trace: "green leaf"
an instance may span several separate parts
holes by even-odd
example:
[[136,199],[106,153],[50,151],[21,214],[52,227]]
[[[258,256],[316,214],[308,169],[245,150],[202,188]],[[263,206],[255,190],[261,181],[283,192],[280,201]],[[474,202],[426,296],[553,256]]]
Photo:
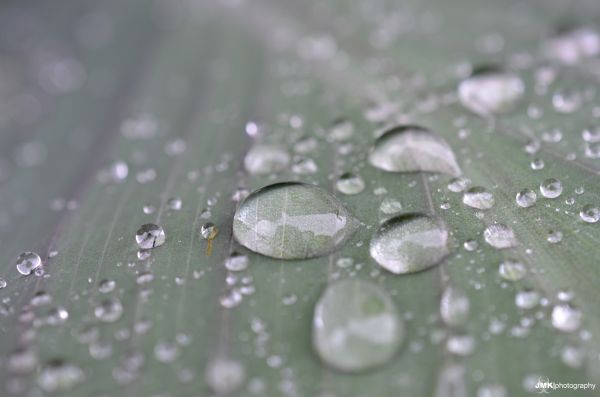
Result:
[[[236,396],[438,396],[529,395],[538,381],[600,384],[599,254],[600,222],[592,222],[600,204],[598,144],[599,2],[520,2],[509,0],[406,1],[399,4],[383,1],[182,1],[110,0],[94,3],[66,0],[56,2],[10,1],[0,5],[0,277],[7,283],[0,291],[0,395],[143,396],[231,395]],[[378,368],[349,375],[322,361],[312,345],[315,308],[329,284],[349,279],[375,287],[397,311],[405,333],[400,349]],[[319,194],[300,194],[294,208],[280,202],[261,202],[276,220],[278,209],[299,214],[332,210],[360,222],[355,232],[337,240],[298,233],[282,236],[279,254],[263,256],[234,229],[234,216],[243,196],[277,182],[312,183]],[[435,258],[442,261],[420,272],[399,275],[387,271],[370,255],[371,240],[387,219],[411,214],[439,218],[448,230],[448,253]],[[383,131],[416,125],[433,135],[434,154],[421,144],[387,172],[370,164]],[[512,78],[507,91],[495,91],[482,107],[470,107],[457,90],[462,81],[484,70],[504,71],[522,80],[524,92]],[[159,247],[138,252],[135,232],[146,223],[163,227],[167,241]],[[26,251],[40,254],[45,275],[20,275],[16,259]],[[539,189],[551,177],[561,182],[563,192],[555,198]],[[532,308],[516,302],[517,293],[535,291],[540,302]],[[537,193],[534,205],[518,205],[516,195],[527,188]],[[459,173],[478,196],[464,201]],[[307,259],[281,260],[284,251]],[[206,223],[214,223],[214,233],[199,233]],[[597,396],[598,390],[582,389],[577,395]],[[284,219],[281,230],[295,229]],[[370,358],[369,348],[358,359]]]

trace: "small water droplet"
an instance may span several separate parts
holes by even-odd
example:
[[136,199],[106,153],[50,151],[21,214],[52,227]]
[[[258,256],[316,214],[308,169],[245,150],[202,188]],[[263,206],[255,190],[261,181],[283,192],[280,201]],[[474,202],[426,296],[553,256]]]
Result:
[[354,126],[352,122],[346,119],[340,119],[336,120],[330,130],[329,135],[333,141],[337,141],[338,142],[347,140],[351,138],[354,132]]
[[44,366],[38,376],[37,381],[38,385],[47,393],[53,393],[58,391],[65,392],[72,390],[75,386],[83,381],[84,377],[84,373],[79,367],[61,360],[53,360]]
[[582,313],[577,309],[571,305],[567,303],[563,303],[555,306],[552,311],[552,323],[553,327],[561,331],[566,332],[573,332],[577,330],[580,326],[582,317]]
[[16,265],[17,270],[20,274],[24,275],[28,275],[35,271],[36,269],[41,268],[42,264],[42,260],[38,254],[33,252],[24,252],[17,258]]
[[245,270],[248,266],[248,256],[237,253],[233,253],[225,262],[225,267],[230,271],[237,272]]
[[171,198],[167,201],[167,205],[169,209],[177,211],[182,209],[182,201],[180,198],[174,197],[175,198]]
[[579,91],[573,90],[557,90],[554,94],[552,98],[552,103],[555,110],[559,113],[573,113],[581,107],[582,101],[582,97]]
[[336,183],[337,190],[344,194],[350,195],[354,195],[359,193],[363,191],[365,187],[365,183],[363,179],[358,175],[351,173],[346,173],[341,175]]
[[518,292],[515,296],[515,302],[516,306],[522,309],[531,309],[538,305],[540,300],[540,296],[538,292],[530,289],[526,289]]
[[116,285],[115,281],[111,279],[105,279],[101,280],[98,286],[98,288],[99,292],[103,293],[107,293],[111,292],[115,289]]
[[516,201],[517,205],[523,208],[527,208],[532,206],[536,203],[537,199],[537,195],[534,190],[528,189],[523,189],[516,194]]
[[524,84],[520,77],[510,72],[490,69],[479,72],[475,72],[472,76],[462,81],[458,87],[458,97],[463,106],[473,112],[482,116],[487,116],[509,112],[514,109],[518,101],[523,97],[525,90]]
[[312,185],[288,182],[270,185],[254,192],[239,206],[234,216],[233,231],[235,237],[242,245],[255,252],[268,256],[281,259],[304,259],[323,255],[331,252],[344,243],[356,229],[357,223],[335,196],[320,188]]
[[471,188],[464,193],[462,201],[466,205],[473,208],[484,210],[492,208],[495,203],[494,195],[483,187],[476,186]]
[[518,261],[509,259],[500,263],[499,268],[499,275],[504,279],[510,281],[517,281],[522,279],[526,275],[527,270],[524,264]]
[[538,158],[531,160],[530,166],[532,170],[540,170],[544,168],[545,164],[543,160]]
[[548,40],[544,47],[544,53],[550,58],[565,64],[573,65],[579,63],[582,59],[593,57],[600,54],[600,35],[593,29],[585,26],[565,31]]
[[448,230],[441,219],[419,214],[406,214],[391,219],[385,222],[375,234],[370,243],[370,254],[377,263],[392,273],[399,274],[414,273],[436,265],[449,253],[448,242]]
[[369,163],[379,169],[390,172],[434,172],[457,176],[461,175],[461,170],[457,162],[453,151],[446,141],[423,127],[407,125],[402,125],[389,130],[377,139],[369,156]]
[[121,303],[118,299],[114,298],[109,298],[99,302],[101,303],[94,308],[94,314],[97,319],[104,322],[114,322],[118,320],[121,316],[123,312],[123,307]]
[[579,214],[579,215],[581,219],[582,220],[587,223],[595,223],[599,221],[600,219],[600,208],[592,205],[585,205],[581,210]]
[[508,397],[507,389],[503,385],[497,384],[486,384],[488,385],[483,385],[478,388],[477,393],[477,397]]
[[562,194],[563,188],[562,183],[558,180],[554,178],[549,178],[545,180],[540,184],[540,191],[543,196],[547,198],[554,198],[558,197]]
[[477,240],[470,239],[470,240],[465,241],[463,244],[464,249],[470,252],[475,251],[479,246]]
[[502,249],[512,247],[516,245],[517,241],[515,237],[514,232],[511,228],[503,224],[492,224],[485,229],[483,234],[486,242],[493,247],[498,249]]
[[255,145],[249,150],[244,159],[244,165],[247,172],[252,175],[263,175],[280,172],[286,169],[289,165],[291,159],[289,153],[281,147],[274,145]]
[[221,395],[228,395],[240,389],[245,379],[245,367],[239,362],[234,360],[223,358],[218,358],[209,363],[206,369],[205,377],[208,384],[215,392]]
[[469,187],[471,183],[470,179],[469,179],[462,177],[459,177],[451,179],[447,186],[449,190],[453,192],[458,193],[463,191]]
[[550,230],[547,236],[547,241],[552,244],[555,244],[561,242],[563,237],[563,233],[561,231],[555,230]]
[[442,295],[440,303],[440,312],[442,319],[447,325],[456,327],[465,323],[468,318],[470,307],[470,302],[464,291],[458,288],[450,286],[445,289]]
[[313,345],[317,353],[325,363],[339,370],[347,372],[357,372],[369,369],[386,363],[394,356],[403,339],[404,333],[404,327],[393,301],[387,292],[375,284],[357,279],[344,279],[328,286],[316,305],[313,321]]
[[475,348],[475,339],[470,335],[454,335],[449,337],[446,343],[446,347],[449,352],[456,355],[461,356],[466,356],[471,355]]
[[6,287],[7,285],[7,283],[5,279],[1,278],[0,279],[0,289],[2,289]]
[[143,224],[138,230],[135,237],[137,243],[140,248],[145,249],[149,249],[157,247],[165,243],[166,237],[163,228],[157,225],[153,224]]

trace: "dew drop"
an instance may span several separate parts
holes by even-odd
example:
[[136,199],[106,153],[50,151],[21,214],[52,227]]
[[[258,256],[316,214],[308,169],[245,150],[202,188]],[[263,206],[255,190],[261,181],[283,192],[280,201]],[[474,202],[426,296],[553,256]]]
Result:
[[149,249],[157,247],[165,243],[166,237],[163,228],[157,225],[153,224],[143,224],[138,230],[135,237],[136,241],[138,245],[141,249]]
[[0,279],[0,289],[2,289],[6,287],[7,285],[7,283],[5,279],[1,278]]
[[401,202],[393,198],[389,197],[387,197],[381,202],[380,207],[379,209],[382,214],[386,215],[390,215],[398,213],[402,211],[402,206]]
[[370,253],[373,259],[384,268],[393,273],[398,274],[414,273],[431,267],[438,264],[449,253],[448,242],[448,230],[441,219],[419,214],[406,214],[391,219],[385,222],[374,235],[370,243]]
[[486,242],[493,247],[499,249],[509,248],[515,246],[517,243],[516,239],[514,235],[514,231],[509,227],[503,224],[492,224],[485,229],[483,234]]
[[476,186],[471,188],[464,193],[462,201],[466,205],[473,208],[484,210],[492,208],[495,203],[494,195],[483,187]]
[[336,183],[336,189],[342,193],[348,195],[354,195],[359,193],[363,191],[365,187],[365,183],[363,179],[358,175],[351,173],[342,174]]
[[522,309],[531,309],[538,305],[540,300],[540,296],[538,292],[534,290],[527,289],[518,292],[515,296],[515,302],[516,306]]
[[595,223],[599,221],[600,219],[600,208],[597,207],[592,205],[585,205],[581,210],[579,214],[579,215],[581,219],[582,220],[587,223]]
[[524,264],[518,261],[508,259],[500,263],[499,268],[499,275],[504,279],[510,281],[517,281],[522,279],[526,275],[527,270]]
[[340,119],[336,120],[330,130],[329,135],[333,141],[343,141],[347,140],[353,136],[354,130],[354,126],[352,122],[346,119]]
[[118,299],[114,298],[109,298],[99,302],[101,303],[94,308],[94,314],[97,319],[103,322],[114,322],[118,320],[121,316],[123,312],[123,307],[121,303]]
[[37,383],[45,392],[50,393],[61,391],[62,392],[70,391],[75,386],[83,381],[84,377],[84,373],[79,367],[61,360],[53,360],[43,367],[37,379]]
[[447,287],[443,292],[440,303],[440,312],[442,320],[448,325],[456,327],[465,323],[468,318],[470,307],[470,302],[464,291],[455,287]]
[[517,205],[523,208],[527,208],[532,206],[536,203],[537,199],[537,195],[534,190],[528,189],[523,189],[516,194],[516,201]]
[[545,180],[540,184],[540,191],[543,196],[547,198],[554,198],[558,197],[562,194],[563,188],[562,183],[558,180],[554,178],[549,178]]
[[182,206],[182,201],[180,198],[174,197],[175,198],[171,198],[167,201],[167,205],[169,209],[176,211],[181,210]]
[[487,116],[509,112],[514,109],[518,101],[523,97],[525,89],[523,81],[516,75],[512,73],[500,70],[486,70],[474,74],[460,83],[458,87],[458,96],[462,105],[472,112],[482,116]]
[[579,27],[579,28],[568,30],[550,39],[544,46],[544,53],[550,58],[565,64],[573,65],[578,63],[584,59],[596,56],[600,53],[600,35],[596,31],[589,27]]
[[286,150],[278,146],[272,145],[256,145],[249,150],[244,159],[244,165],[247,172],[252,175],[263,175],[280,172],[286,169],[290,162],[290,156]]
[[16,267],[18,272],[23,275],[28,275],[35,271],[36,269],[41,268],[42,264],[42,260],[38,254],[33,252],[24,252],[17,258]]
[[449,182],[447,186],[450,191],[457,193],[461,192],[468,188],[471,183],[469,179],[461,177],[456,177],[458,178],[454,178]]
[[328,365],[341,371],[348,372],[360,372],[386,363],[394,356],[403,339],[404,333],[404,328],[393,301],[387,292],[373,283],[356,279],[344,279],[328,286],[316,305],[313,321],[313,345],[320,358]]
[[507,389],[503,385],[499,384],[486,384],[488,385],[483,385],[478,388],[477,393],[477,397],[508,397]]
[[248,266],[248,257],[245,255],[237,253],[233,253],[225,262],[225,266],[228,270],[233,272],[237,272],[245,270]]
[[568,303],[564,303],[555,306],[552,311],[552,323],[553,327],[561,331],[566,332],[573,332],[577,330],[580,326],[582,317],[582,313],[577,309]]
[[208,384],[214,391],[220,395],[228,395],[240,389],[245,379],[245,367],[239,362],[234,360],[223,358],[219,358],[210,362],[206,368],[205,377]]
[[445,140],[423,127],[407,125],[402,125],[389,130],[377,139],[369,156],[369,163],[379,169],[390,172],[418,172],[423,171],[447,174],[453,176],[459,176],[461,171],[452,149]]
[[299,183],[288,182],[270,185],[253,192],[238,208],[234,216],[233,233],[238,242],[252,251],[268,256],[281,259],[302,259],[316,257],[332,252],[344,243],[356,229],[357,222],[334,195],[316,186]]
[[547,236],[547,241],[552,244],[556,244],[561,242],[563,237],[563,233],[561,231],[555,230],[550,230]]

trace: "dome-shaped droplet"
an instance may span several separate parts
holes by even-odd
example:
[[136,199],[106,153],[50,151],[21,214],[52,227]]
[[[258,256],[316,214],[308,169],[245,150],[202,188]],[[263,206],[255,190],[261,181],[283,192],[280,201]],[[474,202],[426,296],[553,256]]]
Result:
[[599,221],[600,219],[600,208],[592,205],[585,205],[581,210],[579,215],[582,220],[587,223],[595,223]]
[[378,138],[369,156],[369,163],[379,169],[390,172],[418,172],[422,171],[440,173],[456,176],[461,175],[461,170],[457,162],[453,151],[446,141],[432,132],[422,127],[406,125],[393,128]]
[[37,382],[41,389],[48,393],[61,392],[66,392],[71,390],[79,383],[83,381],[84,377],[84,373],[79,367],[58,359],[52,361],[44,366],[38,375]]
[[356,221],[335,196],[317,186],[291,182],[270,185],[254,192],[246,198],[236,211],[233,224],[233,233],[238,242],[252,251],[268,256],[283,259],[302,259],[320,256],[331,252],[344,243],[355,230],[357,225]]
[[549,178],[545,180],[540,184],[540,191],[544,197],[549,198],[554,198],[558,197],[562,194],[563,188],[562,183],[558,180],[554,178]]
[[514,232],[511,228],[503,224],[493,224],[484,229],[484,238],[487,243],[493,247],[498,249],[502,249],[512,247],[516,245],[517,241],[515,237]]
[[505,113],[513,110],[519,100],[523,97],[525,89],[523,81],[516,75],[512,73],[500,70],[486,70],[474,74],[460,83],[458,87],[458,96],[462,105],[474,113],[484,116]]
[[118,320],[121,316],[123,312],[123,307],[121,303],[118,299],[114,298],[110,298],[102,301],[94,308],[94,314],[97,319],[104,322],[114,322]]
[[517,205],[523,208],[527,208],[532,206],[536,203],[537,199],[537,195],[534,190],[528,189],[523,189],[516,194],[516,201]]
[[17,258],[16,267],[18,272],[23,275],[28,275],[30,274],[42,266],[42,261],[40,257],[37,253],[31,252],[24,252]]
[[450,286],[445,289],[442,295],[440,303],[440,312],[442,319],[447,325],[454,326],[458,326],[464,324],[468,318],[470,307],[470,302],[465,292],[458,288]]
[[275,145],[268,145],[256,145],[248,151],[244,159],[244,164],[246,171],[252,175],[262,175],[280,172],[286,169],[290,163],[291,158],[288,152],[284,149]]
[[336,183],[336,189],[340,192],[347,195],[352,195],[357,194],[363,191],[365,187],[365,183],[363,179],[358,175],[351,173],[346,173],[341,175]]
[[448,230],[441,219],[420,214],[408,214],[395,217],[385,222],[375,234],[370,243],[370,253],[373,259],[384,268],[393,273],[398,274],[414,273],[436,265],[449,253],[448,240]]
[[494,195],[483,187],[476,186],[469,189],[464,193],[462,201],[466,205],[473,208],[484,210],[492,208],[495,203]]
[[327,364],[339,370],[349,372],[357,372],[375,367],[386,363],[394,356],[403,339],[403,324],[393,301],[387,292],[375,284],[357,279],[344,279],[328,286],[318,302],[315,309],[313,321],[313,345],[320,358]]
[[135,237],[137,243],[140,248],[144,249],[148,249],[157,247],[165,243],[166,237],[163,228],[157,225],[153,224],[143,224],[138,230]]
[[524,264],[518,261],[509,259],[500,263],[499,268],[499,275],[504,279],[510,281],[517,281],[523,278],[526,274],[527,270]]
[[578,309],[567,303],[563,303],[565,304],[560,304],[554,307],[552,311],[552,323],[553,327],[561,331],[566,332],[572,332],[577,330],[580,326],[582,317],[582,313]]

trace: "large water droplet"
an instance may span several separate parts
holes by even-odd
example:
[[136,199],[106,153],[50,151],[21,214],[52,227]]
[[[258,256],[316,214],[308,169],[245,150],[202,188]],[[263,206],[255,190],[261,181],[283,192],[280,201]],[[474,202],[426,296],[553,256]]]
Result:
[[528,189],[523,189],[516,194],[516,201],[517,205],[523,208],[527,208],[532,206],[536,203],[537,199],[537,195],[534,190]]
[[59,391],[65,392],[71,390],[74,386],[83,381],[84,377],[84,373],[79,367],[61,360],[55,360],[44,366],[37,379],[39,386],[46,392],[51,393]]
[[40,257],[37,253],[31,252],[24,252],[17,258],[16,267],[18,272],[23,275],[28,275],[30,274],[42,266],[42,261]]
[[328,286],[315,308],[313,324],[313,344],[317,353],[325,363],[339,370],[349,372],[356,372],[372,368],[387,362],[393,357],[403,339],[403,324],[398,314],[394,303],[387,292],[375,284],[357,279],[346,279]]
[[463,198],[463,203],[468,206],[477,209],[484,210],[492,208],[495,203],[494,195],[483,187],[476,186],[469,189],[464,193]]
[[287,151],[278,146],[272,145],[256,145],[249,150],[244,159],[244,165],[248,173],[252,175],[262,175],[279,172],[285,170],[289,165],[291,158]]
[[588,223],[595,223],[599,221],[600,219],[600,208],[592,205],[585,205],[581,210],[579,214],[581,219],[585,222]]
[[220,395],[228,395],[238,390],[243,384],[245,377],[245,367],[239,362],[234,360],[223,358],[218,358],[209,363],[206,369],[205,377],[208,384],[214,391]]
[[166,237],[163,228],[157,225],[153,224],[143,224],[138,230],[135,237],[137,243],[140,248],[144,249],[148,249],[157,247],[165,243]]
[[375,234],[370,243],[370,254],[376,262],[386,269],[396,274],[414,273],[428,268],[437,264],[449,253],[448,242],[448,230],[441,219],[420,214],[404,214],[386,221]]
[[474,74],[470,77],[460,83],[458,87],[458,94],[460,102],[468,109],[473,112],[482,116],[489,116],[495,114],[505,113],[512,110],[524,94],[525,88],[523,81],[516,75],[512,73],[500,70],[486,70]]
[[493,224],[484,229],[484,238],[487,243],[493,247],[498,249],[502,249],[512,247],[516,245],[517,241],[515,237],[514,232],[511,228],[503,224]]
[[236,211],[233,224],[233,233],[240,244],[255,252],[271,257],[283,259],[304,259],[323,255],[331,252],[344,243],[358,226],[356,221],[335,196],[320,188],[312,185],[289,182],[270,185],[254,192],[246,198]]
[[454,176],[459,176],[461,171],[452,149],[445,140],[425,128],[417,126],[406,125],[392,128],[378,138],[369,156],[369,163],[379,169],[390,172],[421,172],[419,171],[442,173]]

